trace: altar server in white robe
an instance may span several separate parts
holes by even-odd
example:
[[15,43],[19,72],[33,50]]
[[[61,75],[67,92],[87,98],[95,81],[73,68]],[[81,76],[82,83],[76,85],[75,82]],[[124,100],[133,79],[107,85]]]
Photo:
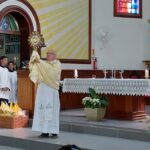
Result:
[[13,61],[10,61],[8,64],[9,77],[10,81],[10,87],[11,89],[9,97],[9,103],[16,103],[17,101],[17,73],[14,68],[14,64]]
[[61,65],[59,61],[60,60],[56,60],[56,53],[53,51],[48,51],[47,56],[47,60],[41,60],[39,55],[37,51],[34,50],[30,59],[29,67],[30,71],[30,75],[29,76],[31,80],[35,83],[38,83],[38,85],[36,97],[34,114],[33,121],[32,130],[42,132],[41,137],[49,137],[49,134],[51,134],[51,137],[56,138],[59,133],[59,116],[60,108],[59,93],[58,93],[61,70]]
[[0,105],[2,101],[3,102],[8,103],[9,96],[10,90],[10,86],[9,73],[7,67],[8,62],[8,58],[5,56],[1,56],[0,59]]

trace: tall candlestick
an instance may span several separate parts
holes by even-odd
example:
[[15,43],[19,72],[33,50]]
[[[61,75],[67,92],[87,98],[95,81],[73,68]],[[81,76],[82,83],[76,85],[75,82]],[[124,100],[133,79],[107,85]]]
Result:
[[78,78],[78,70],[76,68],[74,71],[74,77],[77,78]]
[[145,69],[145,78],[149,78],[149,70],[147,69]]
[[114,70],[112,68],[111,73],[111,78],[114,78]]

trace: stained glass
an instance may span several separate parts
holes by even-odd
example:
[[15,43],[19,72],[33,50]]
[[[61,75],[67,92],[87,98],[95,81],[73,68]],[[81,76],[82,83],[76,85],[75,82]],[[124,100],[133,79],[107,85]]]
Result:
[[140,3],[138,2],[141,0],[117,0],[117,13],[128,14],[139,14],[139,10],[140,6],[139,8]]
[[11,15],[6,15],[2,20],[0,23],[0,30],[9,31],[19,31],[19,27],[17,22],[15,18]]

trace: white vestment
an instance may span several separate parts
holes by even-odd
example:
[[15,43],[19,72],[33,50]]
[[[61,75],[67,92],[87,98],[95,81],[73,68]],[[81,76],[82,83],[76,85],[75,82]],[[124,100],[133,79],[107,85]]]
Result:
[[16,103],[14,102],[17,102],[17,72],[15,71],[11,72],[9,72],[10,86],[11,89],[9,97],[9,102],[11,103],[12,102]]
[[7,68],[4,68],[0,66],[0,98],[7,99],[9,99],[9,93],[11,92],[7,91],[2,91],[1,88],[6,88],[6,87],[10,89],[10,82],[9,77],[9,73]]
[[34,116],[33,121],[32,130],[37,131],[39,131],[43,133],[48,133],[59,134],[59,118],[60,106],[59,95],[58,90],[52,88],[46,85],[45,83],[41,82],[38,86],[36,97],[35,105]]

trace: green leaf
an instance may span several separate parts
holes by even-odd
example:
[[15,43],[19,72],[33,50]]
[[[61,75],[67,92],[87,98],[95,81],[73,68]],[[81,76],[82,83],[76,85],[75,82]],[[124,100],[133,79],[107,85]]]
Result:
[[108,106],[108,101],[105,97],[105,99],[101,99],[101,107],[104,108]]
[[99,99],[99,103],[97,103],[97,104],[89,100],[90,101],[87,100],[84,104],[83,102],[84,107],[89,108],[94,108],[92,109],[102,107],[102,108],[106,108],[108,106],[109,102],[107,98],[103,95],[99,96],[93,88],[89,88],[89,97],[93,98],[91,99],[96,99],[94,98]]
[[92,88],[89,88],[89,91],[90,97],[94,98],[98,98],[97,97],[96,91]]

